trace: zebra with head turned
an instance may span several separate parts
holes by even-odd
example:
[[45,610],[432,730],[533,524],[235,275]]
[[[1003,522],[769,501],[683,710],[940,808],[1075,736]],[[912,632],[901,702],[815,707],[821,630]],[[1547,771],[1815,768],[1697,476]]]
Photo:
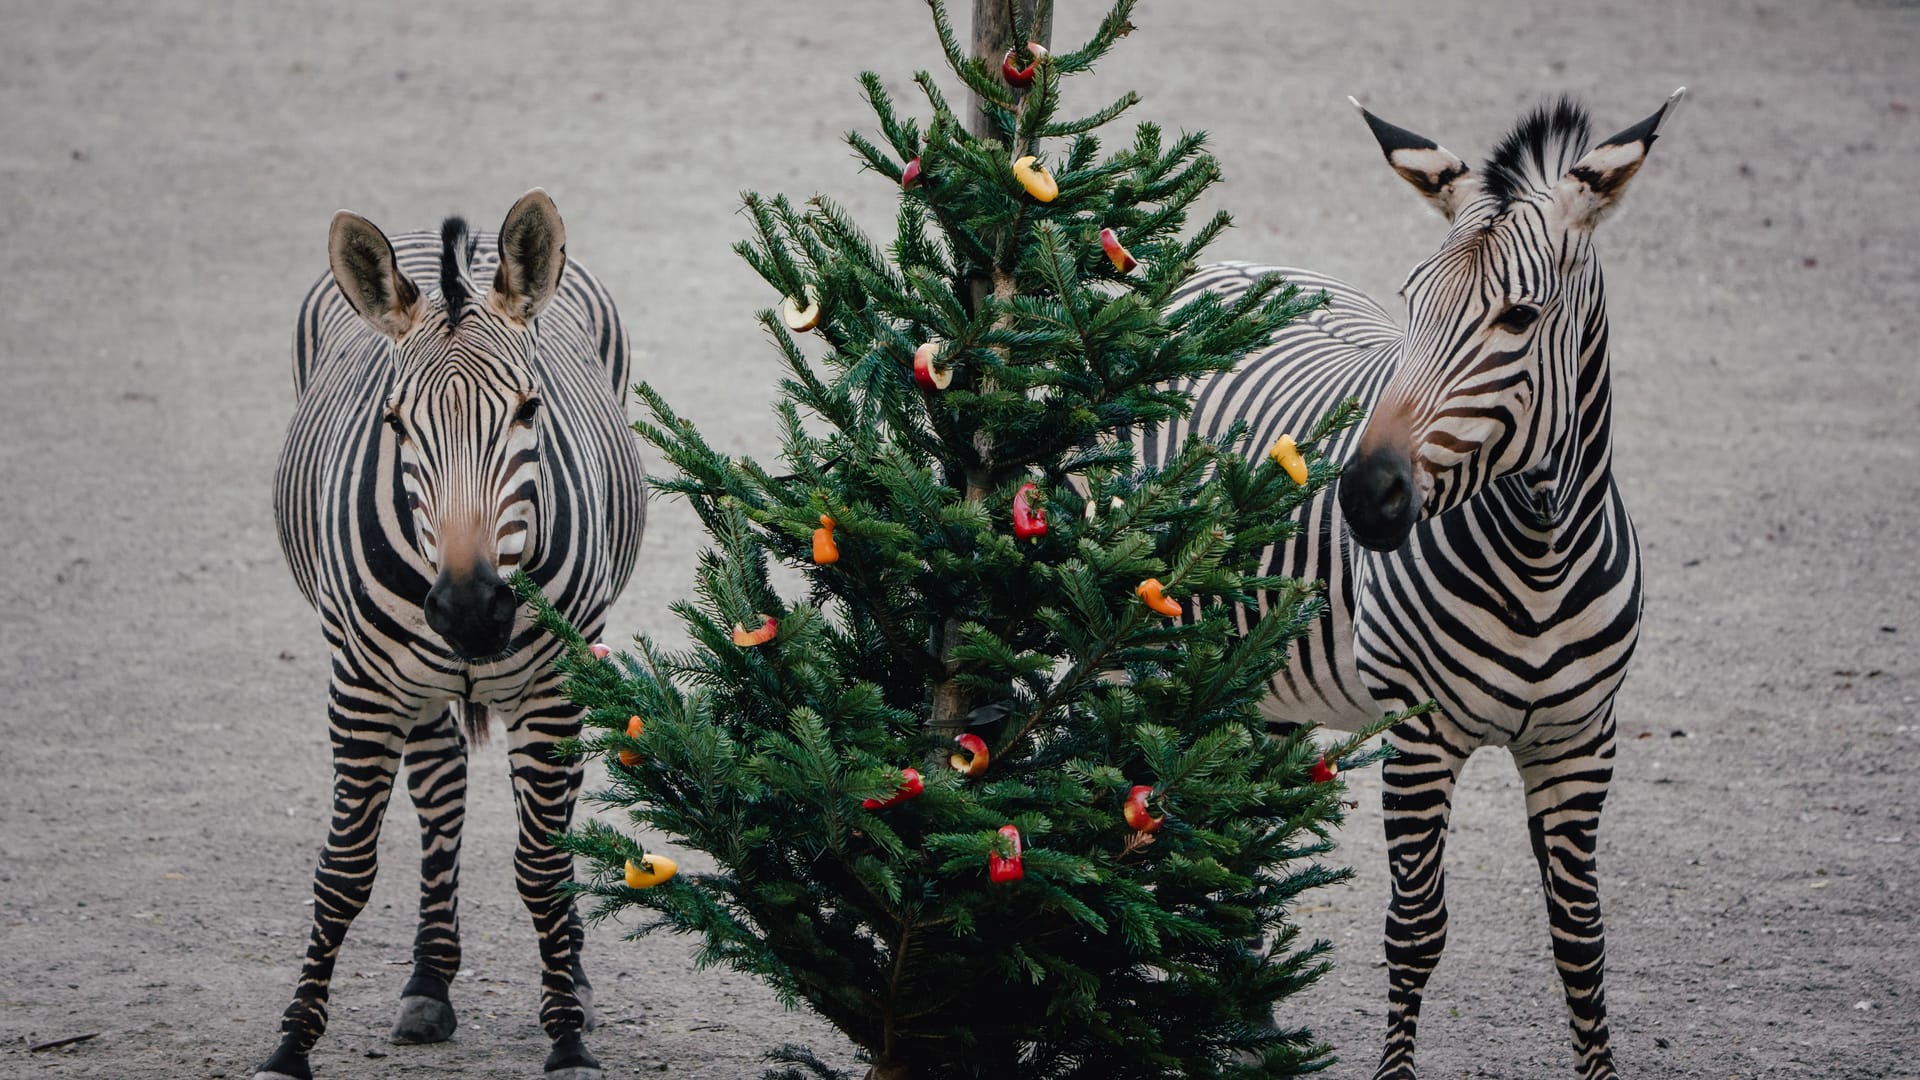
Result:
[[514,204],[497,235],[471,235],[456,217],[441,230],[386,237],[366,219],[342,210],[332,221],[329,268],[302,304],[293,352],[297,406],[277,468],[275,506],[282,548],[301,592],[319,611],[332,656],[328,709],[334,768],[332,817],[315,876],[313,925],[300,981],[282,1022],[283,1040],[256,1077],[307,1079],[309,1052],[326,1027],[329,980],[344,934],[373,889],[380,824],[402,760],[422,831],[421,893],[414,965],[391,1037],[402,1044],[445,1040],[456,1026],[448,988],[460,965],[457,883],[465,797],[467,740],[485,738],[490,713],[503,719],[517,811],[516,884],[534,922],[543,966],[541,1021],[553,1044],[547,1076],[583,1080],[602,1075],[581,1037],[591,1022],[591,989],[580,967],[581,923],[564,886],[572,877],[572,858],[549,838],[570,825],[581,765],[553,760],[553,743],[579,731],[579,710],[562,698],[552,663],[560,644],[524,619],[503,574],[525,571],[585,634],[596,635],[635,565],[644,523],[643,467],[622,407],[628,360],[625,335],[611,300],[593,277],[565,256],[565,229],[549,196],[536,188]]
[[[1410,1078],[1422,991],[1444,948],[1447,924],[1442,857],[1455,782],[1469,754],[1485,745],[1508,747],[1524,781],[1529,817],[1581,1078],[1614,1077],[1603,991],[1603,932],[1593,851],[1614,754],[1613,699],[1636,641],[1641,599],[1636,537],[1611,476],[1608,322],[1591,232],[1634,176],[1684,88],[1649,118],[1590,149],[1586,114],[1567,101],[1524,117],[1477,172],[1437,144],[1363,113],[1391,165],[1452,222],[1442,248],[1414,269],[1402,291],[1410,316],[1402,331],[1374,301],[1347,285],[1307,271],[1278,270],[1306,290],[1325,290],[1330,303],[1287,327],[1231,372],[1192,381],[1192,416],[1145,434],[1137,450],[1145,462],[1163,465],[1189,434],[1217,435],[1245,420],[1261,446],[1308,425],[1352,395],[1370,410],[1368,423],[1330,439],[1325,456],[1347,462],[1334,499],[1312,503],[1296,539],[1269,552],[1269,573],[1327,581],[1331,615],[1295,649],[1266,706],[1276,726],[1312,721],[1348,729],[1431,699],[1439,710],[1392,728],[1383,799],[1393,890],[1385,934],[1390,983],[1389,1027],[1376,1079]],[[1197,273],[1175,303],[1208,291],[1234,296],[1271,268],[1229,263]]]

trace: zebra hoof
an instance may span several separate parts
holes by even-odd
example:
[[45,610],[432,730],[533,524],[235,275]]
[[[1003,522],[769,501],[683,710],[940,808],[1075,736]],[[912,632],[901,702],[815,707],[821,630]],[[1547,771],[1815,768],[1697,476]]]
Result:
[[312,1075],[306,1054],[300,1052],[284,1040],[266,1062],[262,1064],[253,1076],[253,1080],[312,1080]]
[[579,1032],[568,1032],[554,1039],[552,1049],[546,1061],[543,1073],[545,1080],[604,1080],[604,1074],[600,1064],[587,1050]]
[[449,1001],[418,995],[402,996],[399,1014],[390,1034],[390,1042],[397,1045],[431,1044],[446,1041],[457,1027],[457,1019]]

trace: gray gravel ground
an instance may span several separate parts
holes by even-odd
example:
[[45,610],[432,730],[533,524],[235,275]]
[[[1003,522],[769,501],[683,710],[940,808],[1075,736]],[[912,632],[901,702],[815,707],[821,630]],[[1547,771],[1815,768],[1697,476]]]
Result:
[[[630,320],[638,370],[727,450],[768,454],[774,361],[750,314],[774,301],[727,248],[745,233],[737,191],[830,192],[875,226],[888,220],[889,186],[855,172],[840,133],[867,123],[852,76],[870,66],[898,90],[938,59],[919,3],[503,4],[0,2],[0,551],[0,1076],[245,1077],[269,1049],[298,965],[326,785],[322,643],[276,552],[267,482],[292,403],[286,352],[295,305],[323,264],[328,215],[346,205],[397,231],[458,211],[489,226],[526,187],[548,187],[568,221],[572,253],[606,281]],[[1080,102],[1138,87],[1141,118],[1211,132],[1230,181],[1216,197],[1240,222],[1215,253],[1321,268],[1388,298],[1443,228],[1384,166],[1345,94],[1476,159],[1525,106],[1554,91],[1581,94],[1607,131],[1644,117],[1680,83],[1694,92],[1599,242],[1611,276],[1620,480],[1642,531],[1649,580],[1645,637],[1620,705],[1624,742],[1602,841],[1614,1036],[1626,1077],[1919,1077],[1920,941],[1909,898],[1920,888],[1920,650],[1920,379],[1914,375],[1920,220],[1909,203],[1920,162],[1920,9],[1911,0],[1537,5],[1488,0],[1324,5],[1143,0],[1139,26]],[[478,754],[467,847],[460,1033],[439,1048],[384,1043],[409,948],[414,888],[410,815],[397,816],[383,841],[387,872],[343,951],[320,1076],[534,1076],[543,1055],[532,933],[511,886],[509,793],[498,747]],[[1565,1076],[1570,1061],[1516,782],[1503,754],[1486,753],[1467,769],[1450,854],[1452,942],[1430,992],[1420,1056],[1429,1077]],[[613,1076],[747,1077],[763,1047],[797,1038],[845,1060],[845,1043],[740,975],[694,971],[683,939],[626,943],[604,928],[587,943],[607,1025],[590,1040]],[[1304,918],[1338,945],[1338,969],[1298,1012],[1344,1052],[1331,1077],[1369,1076],[1386,999],[1378,936],[1387,891],[1374,776],[1363,776],[1342,844],[1358,880],[1320,895]],[[687,590],[699,538],[682,506],[661,503],[616,629],[676,636],[665,606]],[[1094,0],[1061,0],[1060,40],[1085,31]],[[90,1030],[95,1041],[30,1055],[29,1044]]]

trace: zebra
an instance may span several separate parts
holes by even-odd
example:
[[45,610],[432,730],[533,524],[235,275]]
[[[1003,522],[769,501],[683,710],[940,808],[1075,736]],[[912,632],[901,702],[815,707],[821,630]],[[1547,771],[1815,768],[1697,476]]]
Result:
[[1386,737],[1397,753],[1384,767],[1383,808],[1393,890],[1384,933],[1390,983],[1388,1029],[1375,1080],[1410,1079],[1423,989],[1443,950],[1447,926],[1442,859],[1454,785],[1468,756],[1483,745],[1508,747],[1520,774],[1581,1078],[1614,1077],[1603,990],[1604,940],[1594,855],[1596,834],[1615,754],[1614,698],[1637,640],[1641,593],[1636,537],[1612,478],[1608,326],[1592,228],[1616,203],[1684,92],[1682,87],[1655,114],[1590,149],[1587,113],[1567,99],[1524,116],[1477,172],[1439,145],[1360,110],[1392,167],[1451,221],[1443,246],[1413,270],[1402,290],[1410,315],[1403,331],[1375,301],[1348,285],[1314,272],[1235,263],[1203,268],[1181,287],[1175,306],[1209,292],[1230,298],[1270,271],[1329,299],[1229,372],[1189,380],[1191,416],[1142,433],[1135,452],[1144,464],[1164,465],[1189,435],[1217,437],[1244,421],[1259,446],[1306,427],[1351,395],[1369,409],[1367,423],[1330,438],[1323,453],[1344,465],[1334,498],[1311,503],[1296,538],[1267,552],[1268,573],[1326,582],[1331,613],[1292,652],[1263,709],[1279,731],[1310,721],[1348,730],[1432,699],[1438,711],[1395,725]]
[[540,1020],[552,1043],[545,1074],[555,1080],[596,1080],[603,1074],[581,1037],[592,1024],[591,988],[580,965],[581,921],[564,887],[572,878],[572,858],[550,839],[569,825],[583,770],[550,756],[556,741],[578,734],[580,710],[562,698],[552,664],[560,645],[526,619],[504,574],[524,570],[589,638],[633,572],[644,526],[645,492],[640,456],[623,408],[629,355],[624,330],[607,292],[584,268],[565,259],[565,228],[549,195],[537,188],[516,201],[497,234],[471,234],[461,218],[390,240],[368,220],[343,209],[332,219],[329,266],[301,306],[292,353],[297,405],[277,467],[274,502],[281,547],[302,595],[318,610],[332,657],[328,709],[334,775],[331,823],[314,878],[313,924],[296,995],[282,1017],[282,1040],[255,1080],[309,1079],[309,1052],[326,1027],[329,980],[343,936],[373,889],[381,821],[402,759],[422,832],[421,888],[413,967],[390,1038],[398,1044],[445,1041],[457,1026],[448,986],[461,966],[457,889],[469,742],[486,739],[491,715],[504,721],[519,828],[513,863],[518,891],[534,922],[543,968]]

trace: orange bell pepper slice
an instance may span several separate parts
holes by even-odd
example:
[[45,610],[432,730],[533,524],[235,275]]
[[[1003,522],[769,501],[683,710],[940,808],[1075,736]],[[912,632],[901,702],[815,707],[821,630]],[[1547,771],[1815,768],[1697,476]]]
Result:
[[821,527],[815,529],[812,535],[813,547],[813,561],[820,566],[831,565],[839,560],[840,555],[833,533],[835,522],[831,516],[824,514],[820,516]]
[[1308,479],[1308,467],[1291,434],[1284,434],[1277,440],[1267,455],[1283,468],[1294,482],[1298,485],[1304,486]]
[[[641,717],[635,715],[630,717],[625,733],[628,738],[638,739],[644,730],[644,723]],[[618,760],[623,766],[632,767],[636,766],[644,760],[641,755],[636,752],[624,749],[618,752]]]
[[1136,589],[1136,594],[1154,611],[1167,617],[1176,617],[1182,614],[1182,605],[1165,595],[1161,582],[1156,578],[1149,578],[1141,583]]
[[677,863],[672,859],[663,855],[654,854],[646,856],[639,864],[632,860],[626,860],[624,868],[624,879],[629,888],[646,889],[662,883],[674,877],[677,872]]

